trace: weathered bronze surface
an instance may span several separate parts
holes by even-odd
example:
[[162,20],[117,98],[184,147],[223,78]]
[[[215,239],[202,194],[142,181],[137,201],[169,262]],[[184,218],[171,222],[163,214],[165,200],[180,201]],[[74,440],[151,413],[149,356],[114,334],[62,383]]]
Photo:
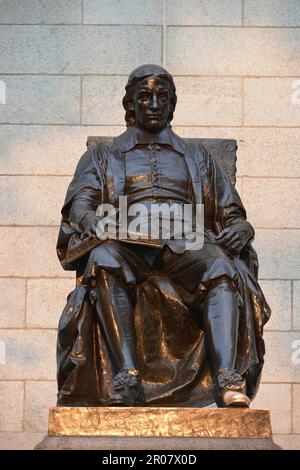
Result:
[[[57,246],[57,253],[64,269],[77,271],[77,285],[69,296],[59,324],[57,353],[58,367],[58,405],[86,407],[127,406],[201,407],[216,401],[219,407],[226,407],[225,392],[236,391],[241,397],[240,405],[247,404],[242,398],[245,394],[252,400],[257,392],[264,360],[263,328],[271,313],[258,281],[258,260],[252,245],[254,230],[246,218],[246,211],[235,188],[235,142],[199,141],[179,138],[172,130],[170,125],[176,105],[176,91],[172,76],[160,66],[146,65],[133,71],[129,78],[123,100],[127,130],[112,140],[95,140],[80,160],[68,190],[62,212],[62,220]],[[95,234],[98,221],[96,210],[100,203],[111,203],[117,209],[120,196],[126,195],[131,206],[137,202],[148,206],[153,203],[204,204],[204,246],[198,250],[188,250],[180,239],[162,239],[130,243],[118,240],[100,241]]]
[[190,408],[136,407],[97,407],[93,408],[85,407],[57,407],[49,409],[49,426],[48,435],[53,436],[113,436],[166,437],[210,437],[219,438],[223,437],[238,438],[271,438],[270,414],[268,410],[260,409],[225,409]]

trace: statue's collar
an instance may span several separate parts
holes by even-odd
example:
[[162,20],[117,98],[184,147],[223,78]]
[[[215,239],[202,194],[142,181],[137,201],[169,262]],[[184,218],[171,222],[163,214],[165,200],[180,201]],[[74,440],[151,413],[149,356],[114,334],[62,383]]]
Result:
[[135,126],[130,126],[124,133],[114,139],[114,141],[119,149],[123,152],[127,152],[133,148],[138,144],[147,144],[151,143],[162,144],[166,144],[172,146],[174,150],[184,155],[186,145],[183,139],[178,136],[168,127],[164,128],[160,133],[156,134],[147,133],[147,132]]

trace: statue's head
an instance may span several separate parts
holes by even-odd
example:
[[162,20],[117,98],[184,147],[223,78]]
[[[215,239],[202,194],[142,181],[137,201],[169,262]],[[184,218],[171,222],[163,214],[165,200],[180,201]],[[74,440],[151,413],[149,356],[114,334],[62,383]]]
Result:
[[144,65],[135,69],[129,76],[127,84],[125,88],[126,92],[123,101],[123,106],[126,112],[125,117],[127,126],[135,125],[149,132],[160,132],[164,127],[169,126],[173,116],[177,100],[175,87],[172,76],[162,67],[155,65]]

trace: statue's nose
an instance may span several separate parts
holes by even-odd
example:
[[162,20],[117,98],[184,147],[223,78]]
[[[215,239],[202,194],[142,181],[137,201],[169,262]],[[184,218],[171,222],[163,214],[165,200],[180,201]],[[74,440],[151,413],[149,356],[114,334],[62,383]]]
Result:
[[150,105],[150,107],[152,110],[156,110],[159,109],[159,104],[158,99],[156,95],[153,95],[152,98]]

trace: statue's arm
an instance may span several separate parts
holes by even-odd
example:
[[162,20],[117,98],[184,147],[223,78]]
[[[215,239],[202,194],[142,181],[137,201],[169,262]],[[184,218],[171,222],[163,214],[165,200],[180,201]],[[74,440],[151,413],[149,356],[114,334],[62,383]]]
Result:
[[70,225],[76,230],[81,233],[85,233],[86,236],[92,236],[92,233],[95,233],[98,220],[96,216],[97,207],[98,207],[101,201],[101,195],[100,191],[89,187],[85,187],[76,194],[73,198],[71,204],[69,213]]
[[87,150],[80,159],[73,178],[68,188],[64,204],[62,208],[62,219],[57,242],[57,253],[60,261],[64,269],[77,269],[77,263],[69,261],[69,252],[80,242],[80,238],[88,237],[92,237],[90,229],[94,222],[96,222],[95,217],[97,207],[105,196],[105,182],[107,155],[106,149],[99,145]]
[[243,248],[253,240],[255,235],[254,229],[247,219],[246,211],[244,207],[237,191],[231,182],[225,170],[220,163],[215,160],[212,156],[207,155],[207,162],[211,185],[211,190],[214,196],[215,205],[214,216],[216,229],[218,233],[216,239],[230,251],[235,254],[240,252]]

